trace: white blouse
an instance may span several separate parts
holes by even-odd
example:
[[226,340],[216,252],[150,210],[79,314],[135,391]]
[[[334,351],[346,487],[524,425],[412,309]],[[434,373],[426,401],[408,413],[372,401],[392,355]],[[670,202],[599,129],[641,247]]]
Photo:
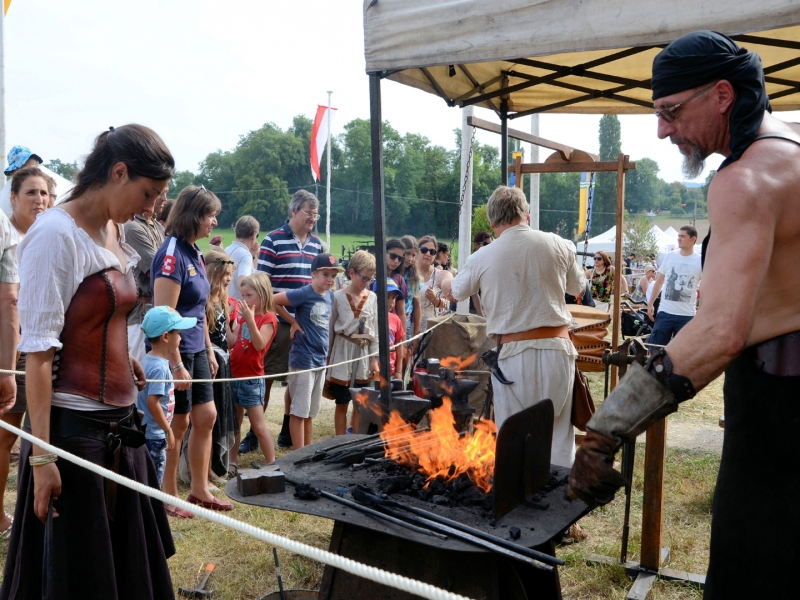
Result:
[[62,347],[59,337],[63,329],[65,313],[79,286],[86,277],[111,267],[127,273],[137,264],[140,257],[125,241],[123,227],[118,227],[121,248],[129,260],[123,269],[115,253],[97,245],[66,211],[53,207],[39,216],[26,234],[18,248],[20,281],[19,310],[22,335],[18,349],[23,352],[38,352]]

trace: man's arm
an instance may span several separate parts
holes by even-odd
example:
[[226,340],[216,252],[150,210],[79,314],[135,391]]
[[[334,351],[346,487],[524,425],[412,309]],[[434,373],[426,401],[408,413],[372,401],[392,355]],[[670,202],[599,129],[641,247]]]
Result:
[[158,249],[144,229],[146,226],[135,220],[127,223],[124,228],[126,241],[141,257],[137,268],[143,273],[149,273],[153,258]]
[[[17,346],[19,342],[19,319],[17,302],[19,285],[15,283],[0,283],[0,369],[15,370],[16,364]],[[0,374],[0,414],[4,413],[13,406],[16,396],[16,384],[14,375]]]
[[582,269],[574,259],[574,256],[571,256],[572,262],[567,274],[566,283],[566,293],[575,296],[582,296],[586,286],[586,277]]
[[663,286],[665,279],[664,273],[659,273],[653,285],[653,289],[650,295],[650,300],[648,301],[647,312],[651,320],[654,319],[654,301],[658,298]]
[[[714,226],[703,271],[703,306],[666,348],[674,366],[674,372],[689,378],[697,391],[721,374],[729,363],[747,347],[756,314],[757,304],[772,255],[777,218],[778,194],[770,195],[769,182],[762,177],[753,176],[745,169],[734,169],[733,165],[715,177],[709,192],[709,217]],[[735,285],[731,285],[730,264],[737,264]]]

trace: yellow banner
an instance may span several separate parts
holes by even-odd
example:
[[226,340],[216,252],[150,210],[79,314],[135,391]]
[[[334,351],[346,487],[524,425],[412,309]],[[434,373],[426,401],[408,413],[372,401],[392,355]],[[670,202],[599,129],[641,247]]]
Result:
[[10,6],[12,0],[4,0],[4,16],[7,15],[8,10]]

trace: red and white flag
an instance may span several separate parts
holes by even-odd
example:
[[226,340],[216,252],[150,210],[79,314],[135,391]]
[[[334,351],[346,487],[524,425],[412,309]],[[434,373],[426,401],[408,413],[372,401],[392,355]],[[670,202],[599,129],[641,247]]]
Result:
[[320,169],[321,159],[326,147],[329,129],[332,125],[332,120],[335,115],[336,107],[329,110],[327,106],[318,105],[311,135],[310,161],[313,176],[316,182],[320,180]]

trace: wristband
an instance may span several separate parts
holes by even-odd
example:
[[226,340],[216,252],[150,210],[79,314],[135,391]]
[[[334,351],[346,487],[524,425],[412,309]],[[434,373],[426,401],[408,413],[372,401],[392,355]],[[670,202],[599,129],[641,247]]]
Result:
[[58,460],[58,456],[54,454],[45,454],[36,456],[32,455],[28,458],[30,466],[34,467],[52,463],[56,462]]
[[184,368],[184,366],[182,362],[170,367],[170,371],[174,373]]
[[691,381],[686,377],[674,373],[672,363],[664,348],[660,348],[651,355],[645,366],[646,371],[660,382],[671,391],[679,403],[692,398],[697,394]]

